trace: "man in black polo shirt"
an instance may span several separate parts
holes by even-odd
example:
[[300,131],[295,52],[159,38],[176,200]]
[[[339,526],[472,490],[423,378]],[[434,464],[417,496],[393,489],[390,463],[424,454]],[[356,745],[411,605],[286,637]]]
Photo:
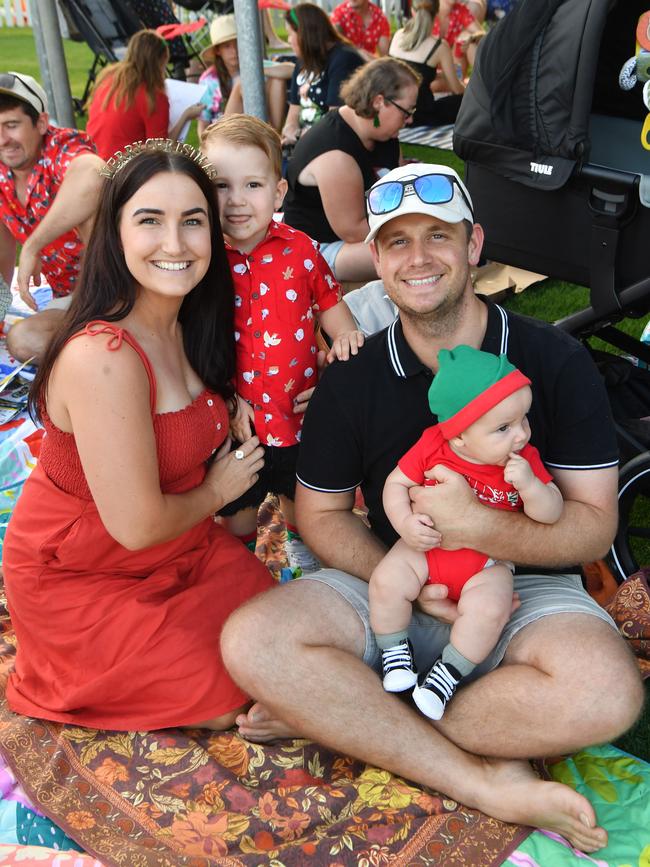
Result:
[[[368,341],[357,357],[328,367],[310,403],[303,427],[295,511],[303,538],[328,568],[259,597],[234,614],[223,632],[224,659],[234,677],[259,702],[237,721],[242,735],[260,740],[295,732],[429,786],[498,818],[555,830],[584,851],[595,851],[607,842],[588,801],[568,787],[536,779],[525,758],[565,753],[616,737],[635,721],[644,697],[636,666],[608,616],[587,596],[571,564],[592,560],[606,553],[617,527],[617,449],[603,385],[585,350],[572,339],[548,325],[512,314],[474,295],[469,268],[479,260],[483,237],[481,226],[474,225],[470,197],[456,174],[446,167],[420,164],[397,168],[372,187],[369,197],[369,242],[387,293],[400,312],[397,321]],[[430,514],[446,548],[468,547],[519,565],[514,585],[521,601],[494,652],[476,671],[477,678],[454,697],[442,721],[433,726],[381,687],[379,654],[368,621],[367,583],[374,568],[397,537],[380,503],[384,479],[425,428],[435,422],[428,409],[427,394],[440,350],[462,344],[504,354],[532,380],[531,437],[566,500],[563,515],[555,525],[538,525],[522,513],[508,513],[481,505],[461,475],[450,473],[446,483],[416,490],[414,510]],[[419,669],[426,672],[448,640],[449,626],[425,615],[428,600],[443,592],[438,585],[425,585],[409,629]],[[369,510],[370,529],[353,512],[355,488],[360,484]]]

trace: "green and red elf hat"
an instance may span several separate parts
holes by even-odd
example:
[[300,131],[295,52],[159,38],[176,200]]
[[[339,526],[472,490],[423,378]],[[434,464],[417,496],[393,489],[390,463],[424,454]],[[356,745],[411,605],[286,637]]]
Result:
[[451,350],[442,349],[438,355],[439,368],[428,391],[430,409],[437,417],[442,436],[448,440],[460,434],[489,410],[518,390],[531,384],[530,380],[509,362],[505,354],[496,355],[478,350],[466,345],[460,345]]

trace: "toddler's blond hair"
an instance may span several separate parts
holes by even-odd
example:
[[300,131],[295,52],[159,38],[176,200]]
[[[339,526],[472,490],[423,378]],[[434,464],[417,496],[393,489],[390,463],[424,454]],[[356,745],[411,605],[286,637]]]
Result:
[[265,153],[277,178],[282,178],[282,155],[281,138],[277,131],[267,123],[253,116],[245,114],[230,114],[219,119],[206,128],[201,137],[201,150],[205,153],[208,146],[221,139],[234,145],[258,147]]

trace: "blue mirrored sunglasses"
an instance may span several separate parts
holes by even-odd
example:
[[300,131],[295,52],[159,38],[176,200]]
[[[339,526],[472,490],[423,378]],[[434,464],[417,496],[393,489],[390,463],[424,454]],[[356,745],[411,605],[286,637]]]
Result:
[[462,187],[454,177],[449,175],[432,173],[415,178],[392,181],[376,184],[367,194],[368,211],[375,216],[384,215],[398,209],[404,197],[413,191],[424,204],[442,204],[452,201],[454,194],[454,185],[457,186],[471,214],[473,214],[473,209]]

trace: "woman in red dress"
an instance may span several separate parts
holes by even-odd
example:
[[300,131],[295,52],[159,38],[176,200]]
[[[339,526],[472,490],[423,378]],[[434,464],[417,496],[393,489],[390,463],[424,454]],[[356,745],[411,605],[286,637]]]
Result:
[[133,35],[129,42],[125,59],[105,68],[98,77],[88,110],[87,132],[93,140],[101,157],[105,160],[128,144],[149,138],[178,138],[186,122],[198,116],[203,107],[200,103],[187,107],[175,123],[170,128],[170,105],[165,89],[166,67],[169,60],[169,52],[166,41],[153,30],[142,30]]
[[79,286],[61,332],[55,337],[33,383],[31,404],[46,428],[40,461],[25,485],[6,534],[3,564],[9,607],[18,642],[16,665],[7,685],[8,704],[18,713],[79,725],[120,730],[199,725],[217,729],[229,727],[248,700],[228,676],[221,661],[219,638],[223,622],[239,604],[272,585],[269,573],[251,553],[213,520],[214,513],[251,487],[263,462],[256,437],[230,452],[228,408],[235,365],[232,288],[212,182],[191,148],[169,142],[153,144],[120,166],[105,183]]

